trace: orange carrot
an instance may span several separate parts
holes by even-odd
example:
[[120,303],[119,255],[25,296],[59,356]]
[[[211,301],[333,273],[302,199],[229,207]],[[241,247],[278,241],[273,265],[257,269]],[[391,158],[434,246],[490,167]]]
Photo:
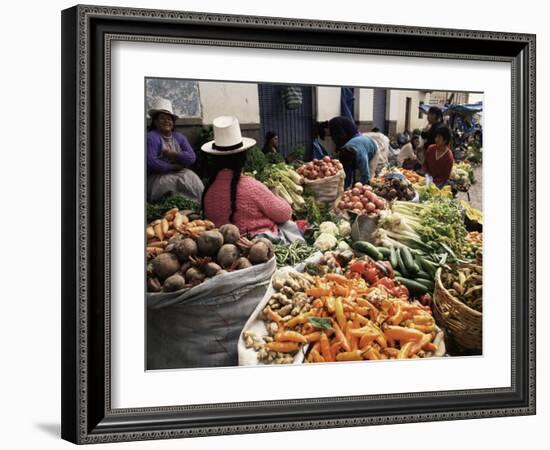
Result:
[[397,359],[404,359],[408,358],[411,354],[411,350],[414,344],[414,342],[410,341],[404,344],[401,348],[398,354]]
[[307,342],[315,342],[319,341],[321,336],[321,332],[320,331],[316,331],[308,334],[305,334],[304,336]]
[[336,356],[336,360],[339,361],[353,361],[362,360],[363,358],[363,354],[364,353],[359,350],[354,350],[356,351],[342,352],[338,353]]
[[363,353],[364,358],[370,360],[377,360],[381,359],[379,351],[371,346]]
[[342,285],[347,286],[350,284],[350,280],[344,276],[339,274],[331,273],[329,273],[324,276],[325,280],[333,281]]
[[278,331],[275,336],[275,340],[281,342],[291,342],[300,343],[304,344],[308,342],[306,338],[301,334],[297,332],[293,331]]
[[333,321],[333,331],[334,329],[336,339],[340,342],[340,346],[347,352],[351,350],[349,343],[349,342],[343,332],[339,325],[337,323]]
[[314,350],[313,349],[310,353],[311,358],[312,362],[316,363],[325,362],[325,360],[318,351]]
[[385,338],[388,340],[398,340],[403,342],[410,341],[416,341],[422,338],[424,334],[420,331],[412,328],[408,328],[399,326],[388,326],[384,331]]
[[317,287],[318,288],[308,288],[305,293],[309,296],[314,297],[320,297],[327,296],[331,294],[330,289]]
[[331,352],[329,340],[326,334],[327,333],[322,332],[320,338],[320,344],[321,354],[325,360],[326,361],[333,361],[332,355]]
[[294,342],[281,342],[273,341],[275,342],[270,342],[266,344],[266,346],[267,350],[271,351],[287,353],[289,352],[293,352],[298,351],[299,347],[298,343]]

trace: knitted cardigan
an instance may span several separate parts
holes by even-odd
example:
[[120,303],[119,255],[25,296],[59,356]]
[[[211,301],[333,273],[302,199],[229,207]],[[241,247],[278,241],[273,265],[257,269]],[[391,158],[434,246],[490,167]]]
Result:
[[[254,235],[264,232],[277,233],[277,224],[283,223],[291,219],[292,210],[288,203],[274,194],[263,184],[252,177],[246,176],[241,176],[237,189],[236,206],[233,223],[238,227],[241,233]],[[229,222],[231,211],[231,204],[230,189],[233,172],[229,169],[224,169],[218,173],[216,179],[205,194],[204,201],[205,216],[218,227]]]

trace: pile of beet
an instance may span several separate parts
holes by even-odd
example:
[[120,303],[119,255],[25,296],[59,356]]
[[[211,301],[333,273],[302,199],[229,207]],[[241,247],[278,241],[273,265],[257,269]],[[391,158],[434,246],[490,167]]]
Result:
[[251,241],[241,236],[237,226],[230,224],[226,224],[217,229],[206,230],[196,234],[177,234],[170,238],[163,252],[154,257],[147,265],[147,292],[171,292],[195,286],[218,275],[232,271],[244,269],[254,265],[264,263],[273,257],[272,242],[265,238],[256,238]]

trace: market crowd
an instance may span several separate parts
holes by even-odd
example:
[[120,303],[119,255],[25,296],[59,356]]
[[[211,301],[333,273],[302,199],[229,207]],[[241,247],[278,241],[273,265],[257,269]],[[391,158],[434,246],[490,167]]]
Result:
[[[288,240],[300,239],[300,232],[292,221],[292,210],[290,205],[261,182],[252,177],[243,174],[248,150],[257,143],[254,139],[242,137],[237,117],[223,116],[213,120],[214,139],[202,145],[201,150],[212,157],[213,165],[205,183],[189,168],[195,163],[196,154],[186,137],[175,129],[176,115],[169,100],[158,97],[149,111],[151,122],[147,132],[147,201],[156,201],[168,194],[179,193],[201,205],[206,219],[210,220],[218,227],[227,223],[234,223],[243,234],[284,237]],[[441,109],[432,106],[428,113],[428,122],[425,128],[412,134],[408,132],[399,135],[395,144],[376,128],[370,132],[362,133],[355,122],[348,117],[340,116],[318,124],[311,150],[304,156],[305,162],[327,157],[340,159],[345,171],[345,188],[349,187],[358,182],[365,184],[390,163],[414,171],[430,179],[439,189],[448,183],[454,163],[453,151],[451,147],[451,130],[445,125]],[[262,149],[265,154],[280,152],[277,132],[269,131],[265,137]],[[335,150],[330,152],[325,144],[329,135],[334,144]]]

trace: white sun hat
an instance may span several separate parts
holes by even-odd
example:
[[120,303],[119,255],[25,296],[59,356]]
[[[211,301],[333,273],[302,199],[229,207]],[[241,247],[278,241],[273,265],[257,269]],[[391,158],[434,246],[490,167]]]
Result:
[[153,117],[154,114],[159,113],[164,113],[169,114],[173,116],[175,121],[178,117],[173,111],[173,107],[171,101],[165,98],[159,97],[154,97],[151,107],[148,112],[149,116]]
[[255,145],[256,141],[252,138],[242,137],[238,119],[232,116],[221,116],[213,119],[213,128],[214,140],[204,144],[200,147],[204,152],[216,155],[225,155],[239,153]]

